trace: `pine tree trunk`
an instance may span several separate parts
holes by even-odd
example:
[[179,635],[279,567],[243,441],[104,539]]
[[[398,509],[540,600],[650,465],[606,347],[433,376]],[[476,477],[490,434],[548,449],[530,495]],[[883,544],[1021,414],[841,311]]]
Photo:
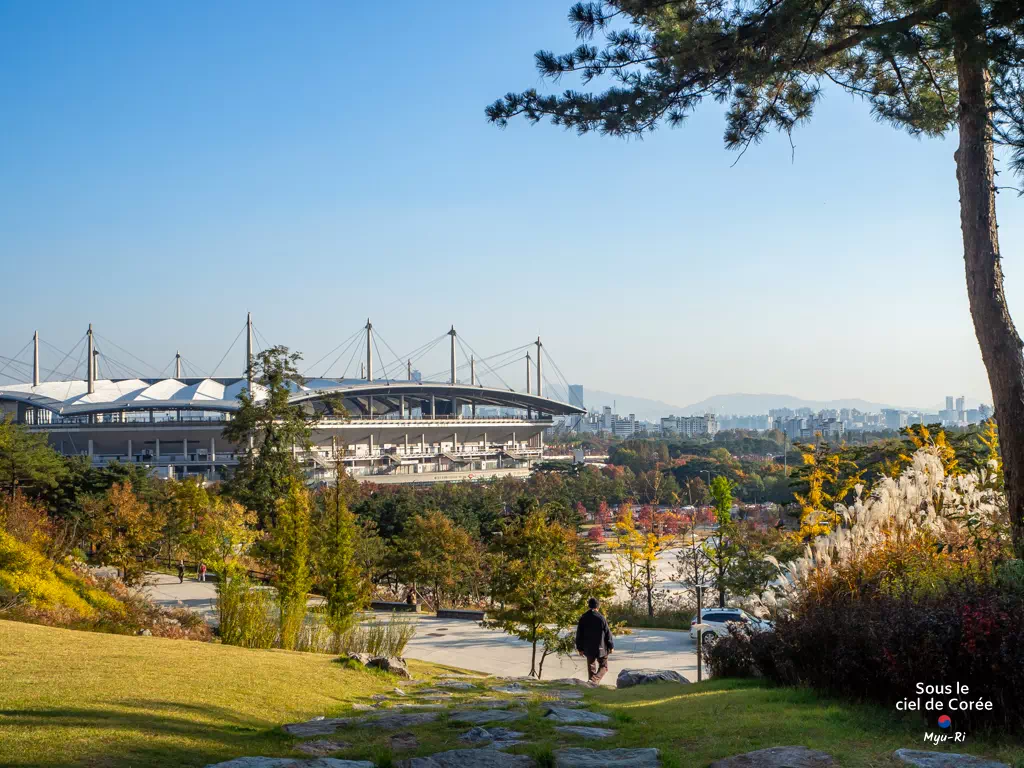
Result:
[[1005,299],[997,232],[992,134],[989,112],[989,78],[983,21],[980,7],[975,0],[953,0],[950,7],[954,22],[955,57],[959,89],[959,146],[955,154],[961,209],[961,222],[968,293],[972,318],[989,379],[997,419],[1014,548],[1019,558],[1024,556],[1024,358],[1021,339],[1011,319]]

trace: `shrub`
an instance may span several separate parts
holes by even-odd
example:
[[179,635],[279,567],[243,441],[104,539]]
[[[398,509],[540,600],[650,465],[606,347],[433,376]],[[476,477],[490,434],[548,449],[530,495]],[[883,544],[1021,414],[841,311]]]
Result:
[[398,618],[397,614],[393,614],[388,622],[376,620],[362,624],[356,624],[340,635],[340,642],[337,652],[342,654],[351,653],[368,653],[374,656],[401,657],[407,645],[416,634],[416,624],[412,621]]
[[703,658],[711,677],[745,678],[757,676],[759,672],[755,663],[752,642],[754,633],[745,627],[729,626],[727,636],[719,638],[713,643],[703,645]]
[[947,711],[962,727],[993,727],[1015,732],[1024,732],[1024,648],[1018,639],[1024,634],[1024,600],[1003,594],[992,588],[966,582],[956,589],[948,588],[940,595],[908,597],[850,595],[845,598],[805,602],[792,618],[778,622],[772,639],[764,639],[752,654],[759,671],[777,683],[804,684],[824,692],[891,705],[906,697],[917,698],[916,684],[967,684],[971,699],[984,698],[994,701],[993,711]]
[[224,643],[249,648],[267,649],[273,647],[278,637],[278,625],[273,593],[266,589],[255,585],[246,577],[239,574],[224,577],[218,584],[219,635]]

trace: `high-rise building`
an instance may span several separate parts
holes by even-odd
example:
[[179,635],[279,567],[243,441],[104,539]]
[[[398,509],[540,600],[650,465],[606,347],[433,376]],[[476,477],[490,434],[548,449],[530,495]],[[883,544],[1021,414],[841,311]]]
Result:
[[898,430],[907,426],[907,415],[905,412],[893,409],[883,409],[882,414],[885,421],[885,427],[889,429]]
[[946,404],[945,411],[954,411],[954,396],[946,396],[945,400]]
[[685,437],[714,436],[718,430],[718,423],[714,414],[707,414],[703,416],[679,417],[672,415],[660,419],[661,431],[662,435],[677,435]]

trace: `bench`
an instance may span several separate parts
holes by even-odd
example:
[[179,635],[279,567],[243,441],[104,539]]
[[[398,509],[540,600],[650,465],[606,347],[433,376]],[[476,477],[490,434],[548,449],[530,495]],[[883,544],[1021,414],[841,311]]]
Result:
[[436,614],[438,618],[459,619],[480,621],[484,620],[486,615],[484,610],[464,609],[439,609]]
[[412,604],[404,602],[395,602],[373,601],[370,604],[371,610],[379,611],[402,612],[418,612],[419,607],[418,604]]

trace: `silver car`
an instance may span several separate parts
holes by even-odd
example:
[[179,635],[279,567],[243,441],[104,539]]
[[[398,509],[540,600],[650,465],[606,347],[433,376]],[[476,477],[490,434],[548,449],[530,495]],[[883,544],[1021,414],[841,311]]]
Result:
[[695,616],[691,621],[690,636],[695,641],[700,631],[703,643],[714,642],[717,638],[727,636],[729,624],[734,623],[748,626],[755,631],[769,631],[774,628],[771,622],[753,616],[742,609],[732,608],[710,608],[702,611],[702,620],[699,625]]

